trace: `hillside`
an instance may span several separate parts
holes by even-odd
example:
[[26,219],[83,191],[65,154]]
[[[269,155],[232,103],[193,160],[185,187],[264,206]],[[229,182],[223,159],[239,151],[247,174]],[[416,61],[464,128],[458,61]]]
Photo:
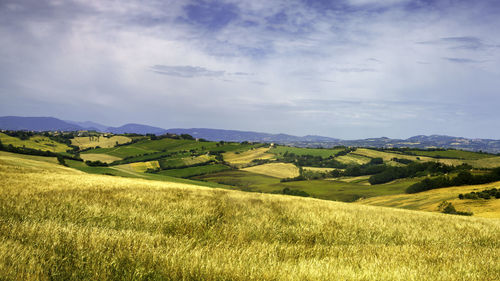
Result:
[[38,157],[19,157],[15,155],[0,155],[0,258],[0,275],[5,279],[118,280],[369,280],[497,280],[500,275],[500,220],[454,216],[325,201],[279,195],[257,194],[206,188],[187,184],[152,181],[86,174],[53,163],[37,161]]
[[475,192],[493,188],[500,188],[500,182],[496,182],[490,184],[466,186],[442,188],[427,191],[414,194],[404,194],[381,196],[364,199],[358,201],[355,203],[378,206],[393,207],[413,210],[417,210],[434,212],[438,212],[438,205],[445,200],[453,204],[456,209],[460,211],[473,212],[474,216],[500,219],[500,200],[496,199],[485,200],[483,199],[476,200],[468,199],[460,200],[457,195],[474,191]]
[[399,148],[406,147],[422,149],[431,148],[448,148],[461,150],[482,151],[493,153],[500,153],[500,140],[457,137],[442,135],[432,135],[428,136],[422,135],[415,136],[405,139],[393,139],[385,137],[352,140],[348,140],[331,137],[313,135],[297,136],[280,133],[269,133],[235,130],[228,130],[205,128],[179,128],[167,129],[147,125],[131,123],[117,127],[112,127],[89,121],[84,122],[64,121],[50,117],[26,117],[6,116],[0,118],[0,130],[55,131],[53,130],[66,131],[93,130],[118,134],[130,133],[143,134],[154,134],[159,135],[167,133],[186,134],[212,141],[242,142],[246,141],[266,143],[274,143],[302,147],[326,147],[343,146],[389,148]]

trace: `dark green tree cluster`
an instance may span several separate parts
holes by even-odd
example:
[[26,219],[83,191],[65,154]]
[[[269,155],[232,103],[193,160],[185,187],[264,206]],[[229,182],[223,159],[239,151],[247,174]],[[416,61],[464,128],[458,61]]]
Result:
[[95,161],[91,161],[87,160],[86,162],[85,160],[85,164],[88,166],[92,166],[94,167],[98,166],[103,167],[107,167],[108,165],[107,163],[103,162],[102,162],[99,160]]
[[331,156],[327,158],[324,158],[320,156],[306,155],[296,155],[295,153],[291,153],[285,152],[280,158],[280,160],[286,163],[293,163],[298,166],[318,167],[333,168],[345,168],[348,166],[336,160]]
[[441,176],[434,178],[427,178],[418,183],[412,185],[407,188],[406,193],[415,193],[438,188],[454,186],[471,185],[484,184],[497,181],[500,181],[500,168],[494,168],[490,173],[483,175],[473,175],[467,171],[460,171],[457,176],[452,178],[448,176]]
[[425,162],[423,163],[413,162],[405,166],[401,167],[389,166],[385,166],[385,169],[381,172],[370,177],[369,181],[371,185],[385,183],[396,179],[412,177],[441,173],[441,174],[448,173],[454,170],[461,169],[468,169],[472,167],[465,165],[455,167],[436,162]]
[[300,190],[291,189],[287,187],[280,191],[274,192],[273,193],[277,194],[281,194],[297,196],[308,197],[310,196],[307,192]]
[[442,213],[449,214],[459,215],[468,216],[472,216],[473,214],[474,213],[470,212],[457,211],[453,205],[452,204],[452,203],[445,201],[443,201],[438,207],[438,208]]
[[460,199],[472,199],[476,200],[481,199],[486,199],[486,200],[494,198],[496,199],[500,199],[500,190],[496,188],[492,188],[492,189],[485,190],[478,192],[472,192],[464,194],[459,194],[458,197]]
[[6,133],[4,134],[9,135],[9,136],[18,138],[22,140],[27,140],[31,137],[35,135],[35,133],[34,132],[26,131],[14,131],[8,130],[3,132]]
[[6,146],[0,143],[0,150],[15,153],[30,155],[49,157],[61,157],[65,159],[69,159],[79,161],[83,161],[79,156],[67,155],[56,153],[49,151],[39,150],[30,148],[22,147],[16,147],[11,144],[10,144]]

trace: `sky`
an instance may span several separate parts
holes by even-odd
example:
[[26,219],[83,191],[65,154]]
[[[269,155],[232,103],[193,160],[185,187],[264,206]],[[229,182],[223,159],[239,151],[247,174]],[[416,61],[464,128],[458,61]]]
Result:
[[249,1],[175,0],[0,0],[0,116],[50,116],[66,120],[99,122],[111,126],[138,123],[167,128],[217,128],[300,135],[319,135],[347,139],[378,137],[405,138],[415,135],[441,134],[474,138],[500,138],[500,1],[436,0],[337,0],[255,0]]

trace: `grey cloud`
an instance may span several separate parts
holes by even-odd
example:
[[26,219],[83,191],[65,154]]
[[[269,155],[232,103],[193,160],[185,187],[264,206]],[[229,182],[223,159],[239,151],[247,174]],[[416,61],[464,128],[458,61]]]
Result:
[[376,72],[378,71],[372,68],[359,68],[353,67],[355,68],[340,68],[334,69],[339,72],[349,73],[353,72],[351,73],[371,72]]
[[449,62],[465,64],[477,63],[481,63],[485,61],[481,61],[465,58],[457,58],[449,57],[445,57],[442,59],[449,61]]
[[203,77],[220,77],[225,75],[225,71],[210,70],[203,67],[195,66],[175,66],[159,65],[155,65],[151,67],[153,72],[163,75],[173,76],[186,78]]
[[483,40],[477,37],[471,36],[463,36],[459,37],[445,37],[435,40],[431,40],[427,41],[417,42],[417,44],[430,45],[438,45],[445,46],[451,49],[459,49],[474,50],[478,50],[488,48],[497,48],[498,45],[487,44],[483,42]]

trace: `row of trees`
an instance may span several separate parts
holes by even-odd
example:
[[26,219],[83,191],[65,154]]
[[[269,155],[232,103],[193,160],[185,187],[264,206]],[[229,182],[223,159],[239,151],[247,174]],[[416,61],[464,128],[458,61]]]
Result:
[[491,189],[485,190],[478,192],[472,192],[464,194],[459,194],[458,198],[462,200],[463,199],[489,199],[493,198],[498,199],[500,198],[500,192],[497,188],[493,188]]
[[500,168],[494,168],[490,173],[482,175],[473,175],[467,171],[460,171],[457,176],[453,177],[447,176],[441,176],[433,178],[427,178],[419,182],[408,187],[406,191],[408,193],[414,193],[445,187],[455,186],[483,184],[498,181],[500,181]]

